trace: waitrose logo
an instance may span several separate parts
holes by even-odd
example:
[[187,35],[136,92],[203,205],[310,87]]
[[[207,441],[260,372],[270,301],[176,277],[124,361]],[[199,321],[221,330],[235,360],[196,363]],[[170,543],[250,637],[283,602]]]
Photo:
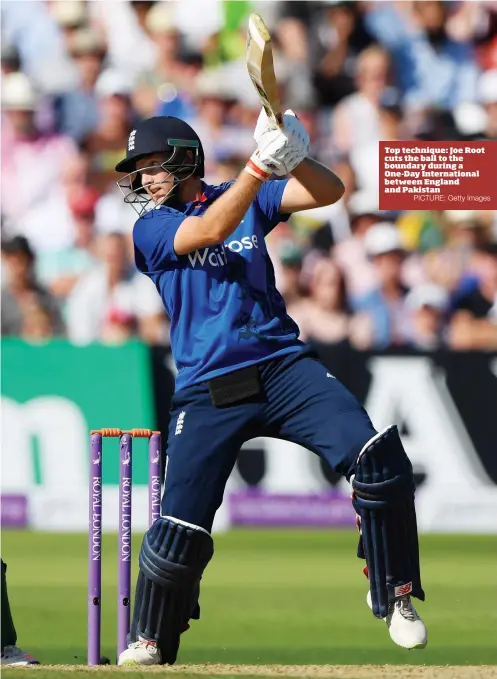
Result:
[[233,252],[238,253],[244,250],[259,249],[257,235],[244,237],[240,240],[233,240],[224,244],[196,250],[192,253],[188,254],[188,258],[193,268],[200,267],[205,267],[207,263],[214,267],[221,267],[227,265],[226,248]]

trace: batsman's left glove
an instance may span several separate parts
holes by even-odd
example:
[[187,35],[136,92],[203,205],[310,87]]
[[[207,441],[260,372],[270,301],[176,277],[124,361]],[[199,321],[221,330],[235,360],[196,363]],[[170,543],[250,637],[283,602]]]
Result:
[[[283,176],[289,173],[309,154],[310,142],[309,134],[302,123],[290,108],[283,114],[283,120],[284,126],[282,132],[287,138],[288,142],[285,155],[285,160],[278,169],[273,172],[278,176]],[[262,107],[253,136],[258,145],[262,142],[278,129],[268,117],[264,109]]]

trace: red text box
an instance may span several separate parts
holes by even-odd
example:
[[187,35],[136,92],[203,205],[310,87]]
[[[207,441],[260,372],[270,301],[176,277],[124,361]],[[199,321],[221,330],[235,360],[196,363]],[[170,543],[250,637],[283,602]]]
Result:
[[379,146],[379,207],[383,210],[467,209],[478,210],[497,209],[497,142],[487,141],[456,142],[448,141],[402,141],[388,142],[380,141]]

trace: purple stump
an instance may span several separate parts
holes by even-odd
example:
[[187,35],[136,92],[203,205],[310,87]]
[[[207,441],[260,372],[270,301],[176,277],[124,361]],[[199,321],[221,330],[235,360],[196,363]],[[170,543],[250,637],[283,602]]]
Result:
[[101,565],[102,543],[102,437],[98,434],[91,434],[91,454],[89,480],[89,534],[88,557],[88,637],[87,641],[88,665],[98,665],[100,661],[101,623]]
[[160,462],[161,452],[161,435],[155,433],[150,436],[148,453],[149,459],[149,526],[160,517],[161,493],[161,466]]
[[130,627],[130,604],[131,582],[131,518],[132,496],[132,437],[128,434],[123,434],[120,440],[120,473],[119,496],[119,533],[118,576],[118,616],[117,651],[118,655],[127,648],[127,637]]

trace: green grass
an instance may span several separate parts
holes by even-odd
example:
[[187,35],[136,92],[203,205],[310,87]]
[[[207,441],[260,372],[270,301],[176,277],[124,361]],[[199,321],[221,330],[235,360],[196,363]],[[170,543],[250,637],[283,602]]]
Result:
[[[355,532],[293,531],[236,531],[215,538],[215,555],[204,576],[201,595],[202,616],[183,637],[178,663],[287,664],[407,664],[464,665],[497,664],[496,632],[497,628],[496,586],[497,542],[495,537],[430,535],[421,537],[422,575],[428,602],[417,606],[429,629],[429,646],[425,651],[410,653],[392,645],[384,624],[373,617],[365,602],[367,583],[361,572],[362,563],[355,556],[357,540]],[[8,565],[8,589],[18,633],[18,643],[45,664],[86,664],[87,536],[3,531],[2,555]],[[115,535],[105,535],[104,540],[103,581],[102,653],[115,661],[117,544]],[[136,562],[141,537],[137,535],[133,547]]]

